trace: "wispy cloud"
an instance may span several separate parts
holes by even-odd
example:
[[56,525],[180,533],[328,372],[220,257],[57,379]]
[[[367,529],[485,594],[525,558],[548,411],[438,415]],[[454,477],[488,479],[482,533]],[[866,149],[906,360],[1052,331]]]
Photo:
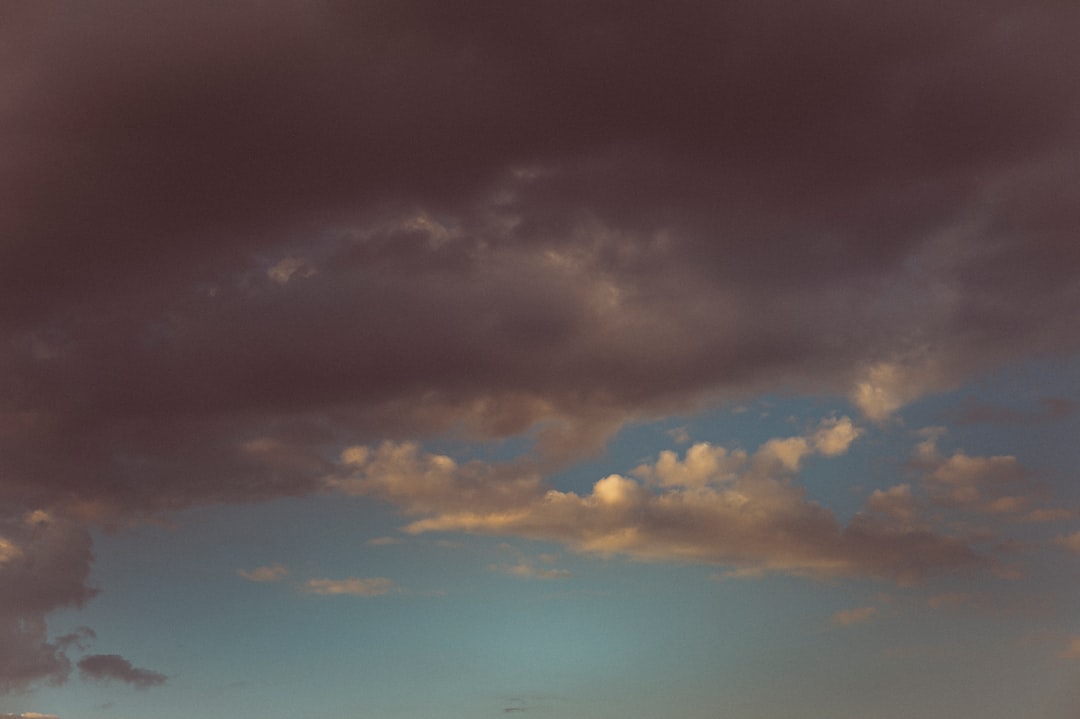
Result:
[[365,597],[374,597],[400,591],[399,587],[393,580],[380,577],[373,578],[315,579],[307,581],[304,585],[305,593],[328,596],[345,595]]
[[282,580],[288,575],[288,571],[287,567],[278,563],[270,565],[263,566],[250,570],[238,570],[238,575],[252,582],[273,582]]
[[490,569],[526,579],[561,579],[571,576],[571,572],[567,569],[538,567],[532,564],[524,562],[508,565],[490,565]]
[[830,618],[830,623],[835,626],[847,626],[864,623],[870,620],[876,616],[878,612],[877,608],[869,606],[836,611]]
[[1080,553],[1080,530],[1079,530],[1069,534],[1057,537],[1052,541],[1056,544],[1071,552]]

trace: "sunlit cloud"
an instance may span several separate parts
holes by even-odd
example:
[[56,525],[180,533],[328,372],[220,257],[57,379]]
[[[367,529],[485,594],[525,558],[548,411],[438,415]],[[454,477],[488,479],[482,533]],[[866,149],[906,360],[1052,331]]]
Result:
[[554,490],[526,468],[473,462],[461,465],[448,456],[423,453],[417,445],[385,443],[375,448],[353,447],[342,454],[342,472],[327,480],[328,486],[351,494],[372,495],[394,503],[407,515],[421,515],[404,528],[408,533],[465,532],[559,541],[575,551],[602,556],[624,555],[639,560],[697,562],[770,572],[824,576],[867,574],[910,583],[937,569],[975,567],[985,562],[962,541],[924,528],[879,521],[872,512],[858,515],[844,528],[827,509],[807,499],[794,477],[806,459],[815,454],[835,457],[859,435],[846,418],[826,421],[806,435],[767,440],[753,454],[700,443],[689,448],[683,457],[664,451],[655,463],[639,465],[632,471],[639,479],[613,474],[596,481],[589,495]]

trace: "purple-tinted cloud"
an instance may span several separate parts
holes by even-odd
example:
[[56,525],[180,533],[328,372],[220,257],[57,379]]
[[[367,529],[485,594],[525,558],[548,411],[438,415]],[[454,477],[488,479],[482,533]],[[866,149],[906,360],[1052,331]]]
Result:
[[542,420],[552,426],[542,445],[554,457],[593,448],[624,421],[780,383],[806,391],[851,394],[872,417],[1008,358],[1075,347],[1077,309],[1076,164],[1076,10],[1068,5],[951,1],[846,9],[793,3],[576,7],[571,15],[544,5],[469,2],[449,13],[435,2],[268,4],[242,10],[202,2],[179,9],[101,2],[111,12],[92,13],[73,3],[47,15],[29,4],[7,11],[8,53],[0,142],[4,148],[0,305],[6,342],[0,352],[0,442],[4,498],[30,508],[71,496],[96,510],[169,507],[306,492],[325,470],[319,449],[341,440],[431,433],[459,424],[482,436],[515,434]]

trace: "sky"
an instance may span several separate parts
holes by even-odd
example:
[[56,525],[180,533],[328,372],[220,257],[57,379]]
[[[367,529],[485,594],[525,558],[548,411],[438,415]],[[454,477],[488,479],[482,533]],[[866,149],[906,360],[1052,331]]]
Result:
[[593,1],[9,0],[0,5],[0,719],[466,719],[512,715],[557,719],[1077,719],[1080,712],[1080,49],[1080,6],[1072,0],[741,0]]

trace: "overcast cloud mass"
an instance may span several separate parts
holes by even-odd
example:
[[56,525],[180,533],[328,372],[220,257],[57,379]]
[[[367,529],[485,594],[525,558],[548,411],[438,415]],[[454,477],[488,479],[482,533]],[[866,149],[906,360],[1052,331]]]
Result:
[[[0,694],[66,682],[72,674],[146,688],[167,683],[165,673],[135,666],[99,638],[50,633],[47,617],[94,599],[92,532],[128,528],[178,510],[330,493],[381,501],[402,515],[406,536],[481,534],[542,541],[591,557],[710,565],[723,576],[793,575],[824,580],[878,578],[886,587],[920,585],[938,576],[1011,575],[1015,561],[994,549],[1003,525],[1059,521],[1055,550],[1067,558],[1079,546],[1075,511],[1011,449],[960,448],[941,441],[948,430],[905,425],[904,407],[1027,361],[1074,361],[1080,340],[1080,4],[1056,0],[621,2],[146,2],[103,0],[91,2],[7,2],[0,15]],[[754,402],[762,396],[829,398],[834,408],[786,434],[746,445],[704,436],[597,474],[586,491],[557,486],[551,477],[601,453],[624,427]],[[921,431],[909,444],[906,479],[867,493],[852,516],[825,505],[799,482],[807,463],[826,468],[876,435]],[[298,596],[407,597],[392,577],[296,578],[273,556],[238,568],[242,582],[293,587]],[[1067,421],[1080,399],[1064,390],[1016,409],[972,396],[941,418],[942,424],[1010,426]],[[526,447],[510,459],[454,459],[423,444],[434,439],[479,445],[519,437]],[[839,633],[880,619],[880,609],[852,604],[823,621]],[[567,577],[569,571],[519,558],[520,576]]]

